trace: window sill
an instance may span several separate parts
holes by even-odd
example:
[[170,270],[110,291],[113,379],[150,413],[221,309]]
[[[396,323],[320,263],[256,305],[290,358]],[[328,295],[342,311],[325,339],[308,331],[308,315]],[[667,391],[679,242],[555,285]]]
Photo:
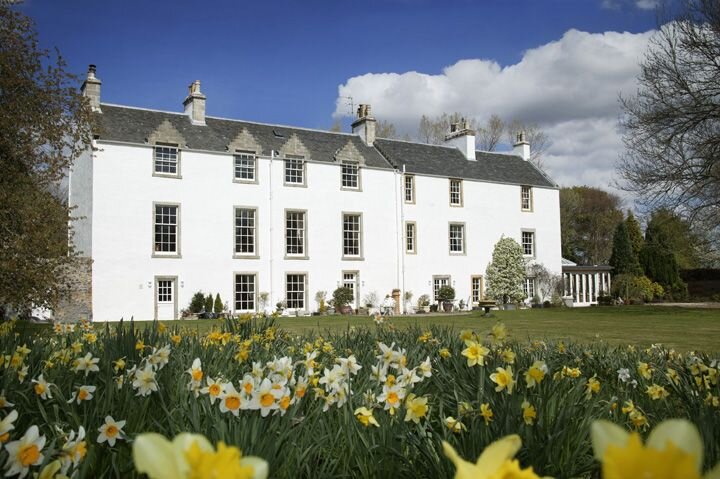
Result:
[[521,209],[521,212],[530,213],[534,212],[534,210],[532,209]]
[[309,256],[305,255],[306,256],[300,255],[287,255],[287,253],[284,257],[285,260],[309,260]]
[[164,258],[177,259],[182,258],[182,255],[178,253],[176,254],[166,254],[152,253],[151,257],[154,258]]
[[233,254],[233,259],[260,259],[260,256],[258,255],[249,255],[237,254]]
[[451,204],[453,203],[449,204],[450,207],[459,208],[463,207],[463,204]]
[[182,179],[182,175],[178,174],[161,173],[153,172],[153,177],[162,178],[178,179]]
[[284,182],[284,186],[288,187],[303,188],[307,188],[307,184],[305,183],[290,183]]
[[340,187],[341,192],[342,191],[357,192],[362,192],[362,189],[359,187],[355,188],[347,187]]
[[464,252],[449,252],[449,255],[452,256],[466,256],[466,253]]
[[258,184],[258,180],[257,179],[253,180],[248,180],[233,178],[233,183],[242,184]]
[[344,254],[341,258],[341,260],[346,261],[364,261],[364,257],[362,256],[344,256]]

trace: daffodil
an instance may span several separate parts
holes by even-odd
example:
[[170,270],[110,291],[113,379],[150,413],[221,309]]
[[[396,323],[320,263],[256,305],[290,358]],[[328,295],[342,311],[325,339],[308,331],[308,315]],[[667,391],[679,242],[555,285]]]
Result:
[[658,400],[668,398],[669,394],[666,389],[662,386],[655,384],[650,385],[652,386],[648,386],[646,392],[650,398],[654,400]]
[[145,368],[135,371],[132,386],[138,391],[136,395],[139,396],[148,396],[154,391],[158,390],[155,371],[150,363],[146,363]]
[[488,348],[483,346],[475,341],[469,339],[465,341],[467,348],[462,351],[463,356],[467,357],[467,365],[470,367],[477,365],[484,366],[484,361],[486,356],[490,352]]
[[529,368],[525,375],[525,377],[527,388],[532,388],[541,383],[545,377],[548,370],[546,363],[543,361],[534,361],[533,365]]
[[428,401],[427,397],[416,397],[416,395],[411,393],[407,397],[405,401],[406,414],[405,418],[405,422],[412,421],[417,424],[419,424],[421,418],[426,417],[428,410],[427,401]]
[[355,410],[354,414],[357,420],[366,427],[370,425],[377,427],[379,427],[379,424],[375,418],[374,418],[372,410],[365,407],[360,407]]
[[490,334],[492,336],[492,340],[494,344],[501,344],[507,339],[508,335],[505,325],[502,323],[496,323],[493,327]]
[[154,433],[145,433],[139,435],[134,442],[132,451],[134,464],[138,473],[144,473],[151,479],[185,479],[208,478],[249,479],[265,479],[268,474],[268,463],[263,459],[251,456],[243,457],[241,451],[235,446],[226,446],[222,441],[214,448],[204,436],[196,434],[182,433],[175,437],[172,442],[161,435]]
[[515,383],[512,368],[509,364],[508,367],[504,368],[500,367],[496,368],[496,373],[490,374],[490,379],[497,384],[497,387],[495,388],[496,392],[501,392],[504,390],[506,390],[508,394],[512,394]]
[[118,439],[122,439],[123,435],[123,428],[126,422],[125,420],[119,421],[115,421],[112,416],[106,416],[105,422],[98,430],[100,433],[97,438],[97,442],[102,443],[107,441],[110,446],[113,447]]
[[10,436],[10,431],[14,430],[15,428],[13,423],[17,420],[18,416],[18,412],[16,410],[12,410],[7,416],[0,421],[0,446],[8,441]]
[[78,405],[83,401],[87,401],[91,400],[96,389],[96,386],[83,385],[78,387],[76,392],[73,393],[70,400],[67,403],[71,403],[75,401]]
[[39,396],[44,400],[49,399],[47,398],[52,398],[52,394],[50,390],[51,383],[48,383],[44,378],[42,374],[40,374],[37,379],[33,379],[32,382],[35,383],[34,389],[35,393]]
[[90,372],[98,372],[99,368],[98,364],[99,362],[99,358],[94,358],[91,353],[87,353],[84,357],[79,358],[75,360],[75,372],[85,372],[86,378]]
[[638,372],[643,378],[647,380],[651,379],[653,370],[652,369],[648,364],[649,363],[642,362],[638,362]]
[[599,393],[601,386],[599,381],[597,379],[595,374],[593,377],[589,378],[586,384],[586,399],[590,399],[593,394]]
[[480,407],[480,415],[484,420],[486,425],[488,425],[493,419],[494,414],[488,403],[483,403]]
[[526,425],[533,425],[535,420],[536,420],[537,414],[536,408],[532,405],[526,400],[521,404],[523,419]]
[[701,479],[720,479],[720,464],[707,474],[702,476],[703,453],[704,449],[701,437],[694,425],[685,419],[671,419],[658,424],[650,433],[644,445],[638,432],[630,433],[614,423],[600,420],[593,423],[591,433],[593,448],[596,459],[602,463],[603,479],[632,479],[641,478],[664,479]]
[[71,431],[65,443],[62,448],[60,460],[62,464],[61,469],[62,474],[66,474],[71,467],[77,467],[87,454],[87,444],[85,440],[85,430],[81,425],[77,432]]
[[125,359],[124,357],[113,362],[113,369],[115,373],[117,373],[125,369],[126,364]]
[[456,468],[454,479],[540,479],[531,468],[521,469],[518,461],[513,459],[521,446],[521,438],[515,434],[500,439],[487,446],[474,464],[461,458],[450,444],[443,440],[443,449],[445,454],[454,464]]
[[32,425],[19,440],[10,442],[5,445],[5,449],[9,455],[5,467],[6,471],[4,476],[11,476],[18,475],[22,479],[28,474],[31,466],[36,466],[42,464],[44,457],[42,450],[45,444],[46,440],[45,436],[40,436],[38,426]]
[[219,381],[214,380],[210,377],[206,377],[206,386],[199,391],[203,394],[208,394],[211,404],[214,404],[215,400],[220,398],[223,392],[223,384]]
[[228,383],[223,384],[223,391],[219,408],[222,413],[231,412],[233,415],[238,416],[243,401],[239,392],[235,388],[232,383],[228,382]]
[[444,421],[446,426],[454,433],[459,433],[467,430],[466,426],[458,419],[451,416],[447,416]]

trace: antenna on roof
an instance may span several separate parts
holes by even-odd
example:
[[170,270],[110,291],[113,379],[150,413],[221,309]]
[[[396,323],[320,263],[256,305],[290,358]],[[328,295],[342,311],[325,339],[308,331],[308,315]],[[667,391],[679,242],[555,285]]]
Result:
[[347,104],[349,107],[349,115],[347,116],[354,116],[355,112],[353,97],[351,96],[341,96],[338,98],[342,98],[347,100],[346,106]]

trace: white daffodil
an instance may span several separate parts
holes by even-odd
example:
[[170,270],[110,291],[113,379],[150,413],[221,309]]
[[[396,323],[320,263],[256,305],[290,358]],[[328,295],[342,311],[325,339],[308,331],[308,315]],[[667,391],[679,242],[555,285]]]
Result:
[[70,467],[77,467],[87,454],[87,444],[85,440],[85,429],[81,425],[77,432],[71,431],[62,449],[60,460],[62,464],[61,469],[62,474],[66,475]]
[[136,395],[139,396],[145,396],[150,395],[153,391],[157,391],[158,387],[155,376],[155,371],[150,363],[147,363],[144,369],[135,371],[134,378],[132,385],[138,391]]
[[266,417],[271,411],[278,409],[279,406],[277,402],[282,396],[282,391],[278,389],[274,389],[272,386],[272,382],[267,378],[265,378],[258,387],[256,391],[254,392],[250,408],[253,409],[260,409],[262,417]]
[[232,383],[228,382],[223,385],[223,392],[220,404],[220,411],[224,413],[230,411],[233,415],[238,416],[240,408],[243,403],[241,396],[235,388]]
[[46,441],[45,436],[40,436],[38,427],[33,424],[19,440],[13,441],[6,444],[5,448],[8,454],[8,458],[5,467],[5,477],[17,475],[22,479],[27,475],[31,466],[36,466],[42,464],[44,457],[42,451]]
[[112,416],[106,416],[105,422],[98,430],[100,433],[97,438],[97,442],[100,444],[107,441],[110,446],[113,447],[118,439],[122,439],[123,433],[124,433],[122,429],[126,423],[126,420],[119,421],[115,421]]
[[93,358],[92,353],[88,353],[83,357],[79,358],[75,360],[75,372],[80,372],[84,370],[86,378],[90,372],[98,372],[99,368],[98,364],[99,362],[99,358]]
[[83,385],[83,386],[78,387],[76,391],[72,394],[71,399],[67,402],[70,403],[75,401],[78,405],[83,401],[87,401],[91,400],[96,389],[96,386]]
[[210,399],[211,404],[214,404],[215,400],[221,398],[223,391],[223,384],[218,380],[217,382],[210,377],[206,377],[206,384],[208,385],[199,391],[203,394],[208,394]]
[[219,443],[216,450],[204,436],[196,434],[182,433],[170,441],[163,436],[155,433],[146,433],[138,435],[133,444],[133,459],[137,472],[146,474],[150,479],[186,479],[200,477],[215,477],[219,478],[244,477],[251,479],[265,479],[268,475],[268,463],[261,458],[251,456],[243,457],[241,451],[236,446],[226,446],[223,442]]
[[0,394],[0,409],[12,407],[14,406],[14,404],[6,400],[5,391],[3,390]]
[[0,444],[6,443],[9,439],[10,433],[15,428],[13,423],[17,420],[18,416],[18,412],[16,410],[12,410],[7,416],[0,421]]
[[161,369],[169,362],[169,358],[171,349],[169,344],[159,349],[154,348],[152,353],[147,359],[149,363],[156,367],[157,371]]
[[52,398],[52,394],[50,390],[51,383],[48,383],[44,378],[42,373],[37,379],[33,379],[32,382],[35,383],[34,389],[35,393],[39,396],[44,400],[49,399],[47,398]]

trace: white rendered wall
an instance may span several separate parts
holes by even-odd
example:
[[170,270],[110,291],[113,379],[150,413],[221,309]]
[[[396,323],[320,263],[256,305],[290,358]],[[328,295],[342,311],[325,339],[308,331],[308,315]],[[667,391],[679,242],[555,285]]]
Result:
[[[93,227],[93,318],[99,321],[125,319],[151,320],[154,316],[154,277],[175,275],[178,279],[178,308],[185,309],[195,291],[217,293],[233,307],[234,272],[258,273],[259,291],[271,293],[270,308],[285,297],[285,272],[302,272],[308,274],[307,307],[310,311],[318,309],[313,297],[318,290],[326,290],[329,296],[342,280],[342,270],[359,271],[360,298],[372,290],[384,296],[397,286],[396,224],[393,192],[397,175],[390,171],[361,169],[361,192],[340,190],[340,166],[308,162],[306,187],[283,187],[283,161],[273,160],[271,181],[270,159],[259,159],[258,184],[233,183],[233,157],[229,155],[181,151],[181,180],[152,176],[152,148],[104,143],[95,161],[94,172],[96,194]],[[180,258],[153,258],[153,202],[180,203]],[[234,237],[234,206],[258,207],[259,259],[233,259]],[[307,210],[308,259],[284,259],[284,212],[287,208]],[[351,261],[342,259],[342,212],[362,212],[364,261]],[[270,202],[270,182],[272,181],[272,222]]]
[[[533,212],[521,211],[521,187],[517,185],[500,184],[463,180],[463,206],[457,207],[449,205],[449,179],[415,175],[415,204],[403,204],[404,220],[416,222],[417,254],[405,254],[405,291],[413,291],[413,302],[424,293],[433,298],[433,276],[450,276],[458,300],[463,299],[467,305],[471,295],[471,276],[480,276],[484,278],[487,266],[491,260],[494,245],[503,235],[512,238],[521,243],[521,230],[535,231],[535,256],[532,261],[544,264],[549,270],[557,274],[561,274],[561,256],[559,190],[555,189],[532,187]],[[465,223],[465,255],[450,254],[449,249],[449,222]]]

